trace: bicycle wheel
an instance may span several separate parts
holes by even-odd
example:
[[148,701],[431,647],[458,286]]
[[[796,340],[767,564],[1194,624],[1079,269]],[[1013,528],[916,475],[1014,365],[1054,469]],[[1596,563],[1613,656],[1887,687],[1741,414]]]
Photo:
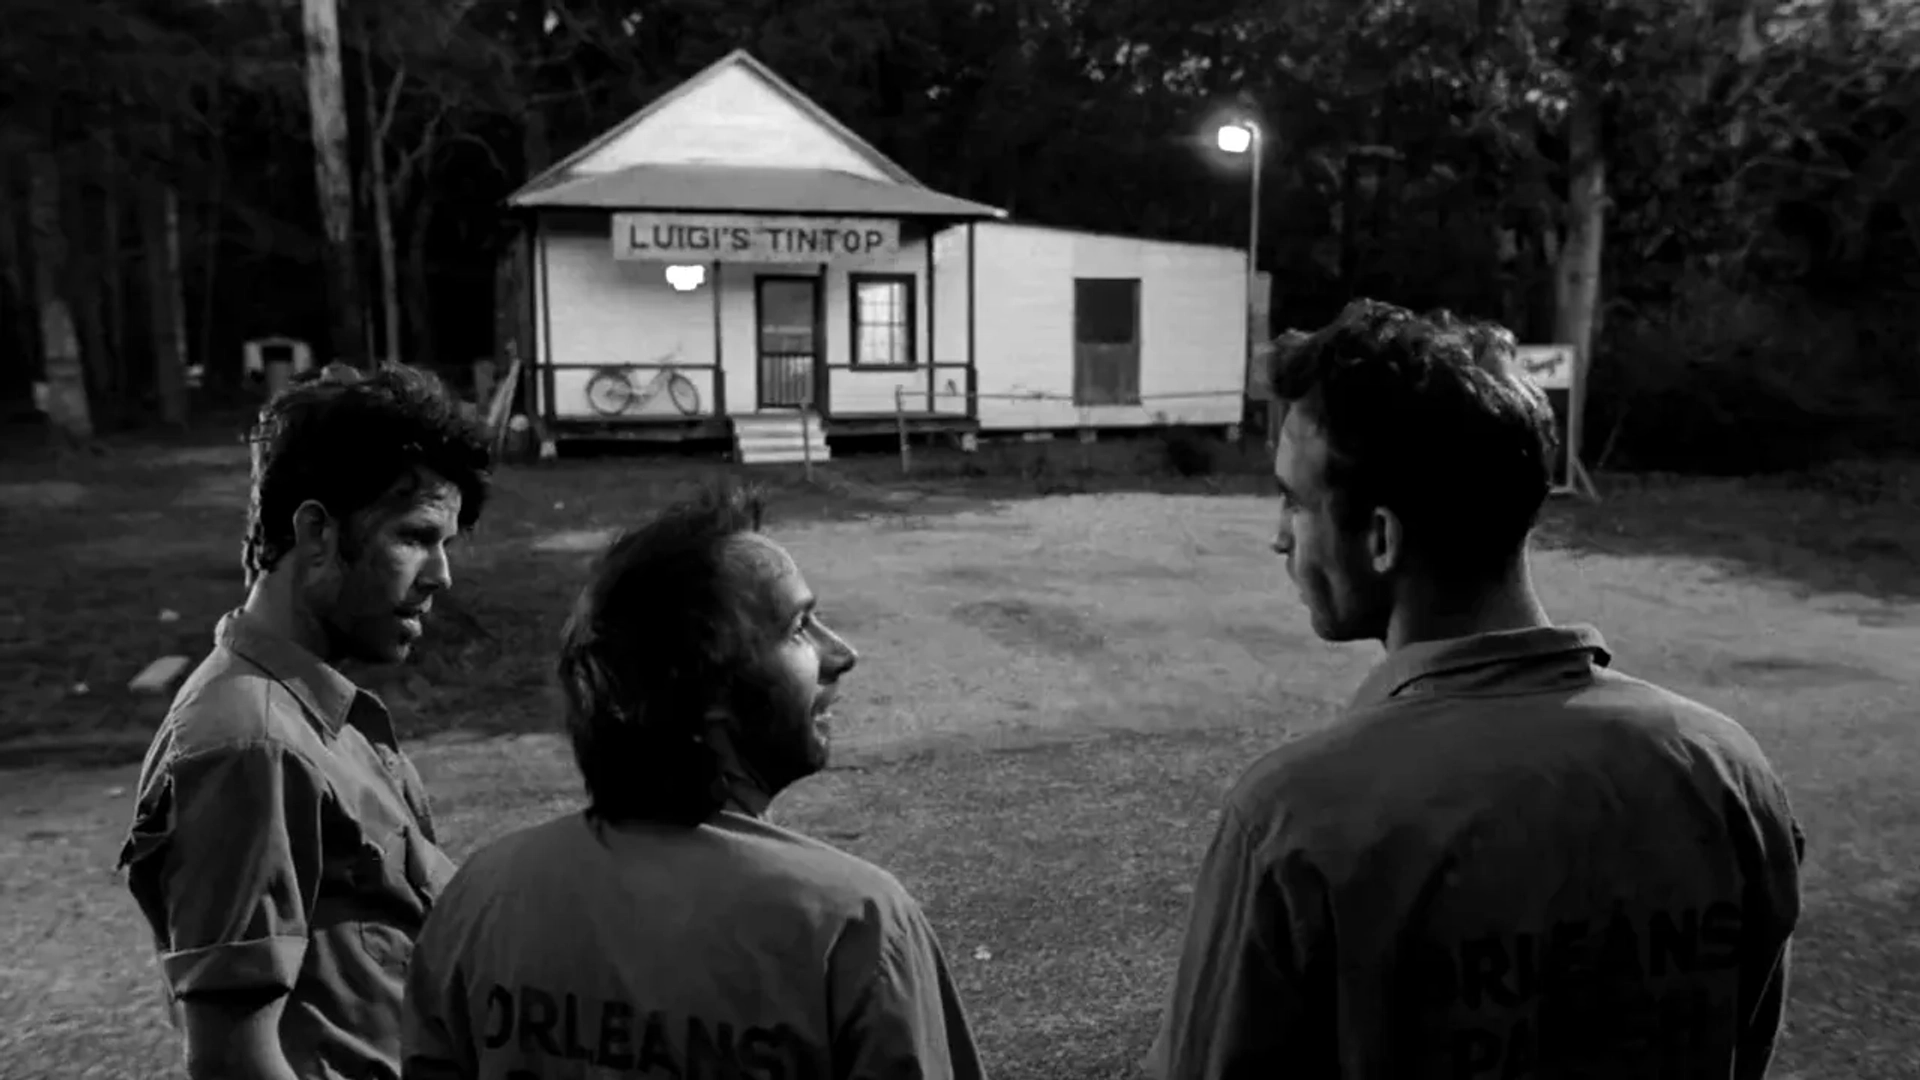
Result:
[[607,367],[596,371],[587,382],[584,392],[589,405],[598,415],[611,416],[625,412],[631,404],[634,397],[634,389],[625,369],[617,367]]
[[694,383],[679,372],[673,372],[670,376],[668,384],[668,394],[674,405],[685,415],[694,415],[699,411],[701,404],[700,396]]

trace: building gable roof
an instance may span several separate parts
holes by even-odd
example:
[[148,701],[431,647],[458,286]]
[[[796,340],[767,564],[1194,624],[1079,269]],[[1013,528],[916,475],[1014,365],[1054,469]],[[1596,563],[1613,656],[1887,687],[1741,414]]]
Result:
[[[607,169],[582,168],[642,126],[697,98],[702,90],[710,88],[727,76],[742,72],[762,84],[844,148],[878,177],[903,186],[924,187],[917,179],[744,49],[736,49],[665,93],[620,123],[524,183],[507,201],[512,205],[521,205],[526,197],[585,175],[626,167],[620,164]],[[723,168],[726,162],[705,162]]]
[[955,220],[987,220],[1005,216],[999,209],[948,195],[917,184],[898,184],[836,170],[697,165],[634,165],[614,172],[566,177],[516,197],[513,206],[525,209],[682,212],[910,217]]

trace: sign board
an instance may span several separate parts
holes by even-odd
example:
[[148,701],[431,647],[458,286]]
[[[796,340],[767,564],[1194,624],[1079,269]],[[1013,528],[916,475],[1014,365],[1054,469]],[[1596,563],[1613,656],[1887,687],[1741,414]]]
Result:
[[897,219],[785,216],[624,213],[613,215],[612,237],[613,253],[617,260],[701,263],[716,261],[779,264],[813,264],[871,260],[900,254],[900,223]]
[[1573,345],[1522,345],[1516,349],[1515,366],[1517,374],[1543,390],[1553,411],[1559,446],[1553,468],[1555,492],[1581,494],[1591,499],[1598,496],[1581,460],[1582,438],[1581,412],[1584,402],[1584,380],[1576,362],[1577,353]]
[[1519,374],[1542,389],[1569,391],[1573,388],[1575,349],[1567,345],[1518,346],[1516,353],[1516,364]]
[[268,366],[274,363],[290,364],[288,375],[306,372],[313,367],[312,347],[306,342],[284,337],[270,337],[243,342],[243,372],[252,377],[269,377]]

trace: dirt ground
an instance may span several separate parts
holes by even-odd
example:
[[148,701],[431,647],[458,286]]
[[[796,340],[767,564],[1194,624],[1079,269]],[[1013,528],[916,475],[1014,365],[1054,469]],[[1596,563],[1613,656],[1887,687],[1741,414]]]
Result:
[[[1131,493],[1022,498],[956,483],[888,484],[850,464],[825,485],[782,487],[771,529],[796,552],[831,619],[863,652],[843,699],[835,768],[783,797],[775,816],[893,869],[924,902],[941,934],[995,1076],[1054,1080],[1132,1075],[1168,979],[1190,879],[1223,787],[1263,749],[1328,720],[1377,655],[1373,647],[1329,647],[1315,640],[1268,550],[1272,504],[1252,496]],[[1625,491],[1597,509],[1558,511],[1536,562],[1540,586],[1557,618],[1598,624],[1623,668],[1703,699],[1747,724],[1788,780],[1808,835],[1807,898],[1778,1077],[1845,1080],[1920,1076],[1920,747],[1911,704],[1920,688],[1920,605],[1911,592],[1913,549],[1875,511],[1825,493],[1740,493],[1745,529],[1728,524],[1737,495],[1712,484]],[[130,804],[128,750],[143,748],[155,709],[116,689],[157,650],[201,651],[211,619],[236,600],[239,481],[230,460],[217,458],[64,478],[31,494],[1,473],[0,648],[10,761],[33,764],[0,775],[0,1077],[158,1077],[178,1061],[139,916],[111,867]],[[551,731],[543,655],[587,554],[564,543],[630,519],[662,490],[656,468],[612,461],[510,480],[458,572],[461,598],[424,658],[381,683],[420,738],[415,749],[457,857],[487,838],[574,805],[571,767]],[[1853,512],[1850,560],[1788,540]]]

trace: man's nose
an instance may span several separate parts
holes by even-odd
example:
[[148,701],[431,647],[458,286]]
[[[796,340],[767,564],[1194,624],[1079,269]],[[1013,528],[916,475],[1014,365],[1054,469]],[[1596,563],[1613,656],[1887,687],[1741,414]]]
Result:
[[1283,519],[1276,533],[1272,546],[1275,553],[1282,556],[1290,555],[1293,545],[1293,538],[1290,530]]
[[822,652],[822,675],[829,680],[840,677],[856,666],[859,658],[857,652],[851,644],[831,630],[823,627],[824,638]]
[[421,569],[417,582],[422,589],[431,592],[445,591],[452,583],[450,559],[445,545],[435,545]]

